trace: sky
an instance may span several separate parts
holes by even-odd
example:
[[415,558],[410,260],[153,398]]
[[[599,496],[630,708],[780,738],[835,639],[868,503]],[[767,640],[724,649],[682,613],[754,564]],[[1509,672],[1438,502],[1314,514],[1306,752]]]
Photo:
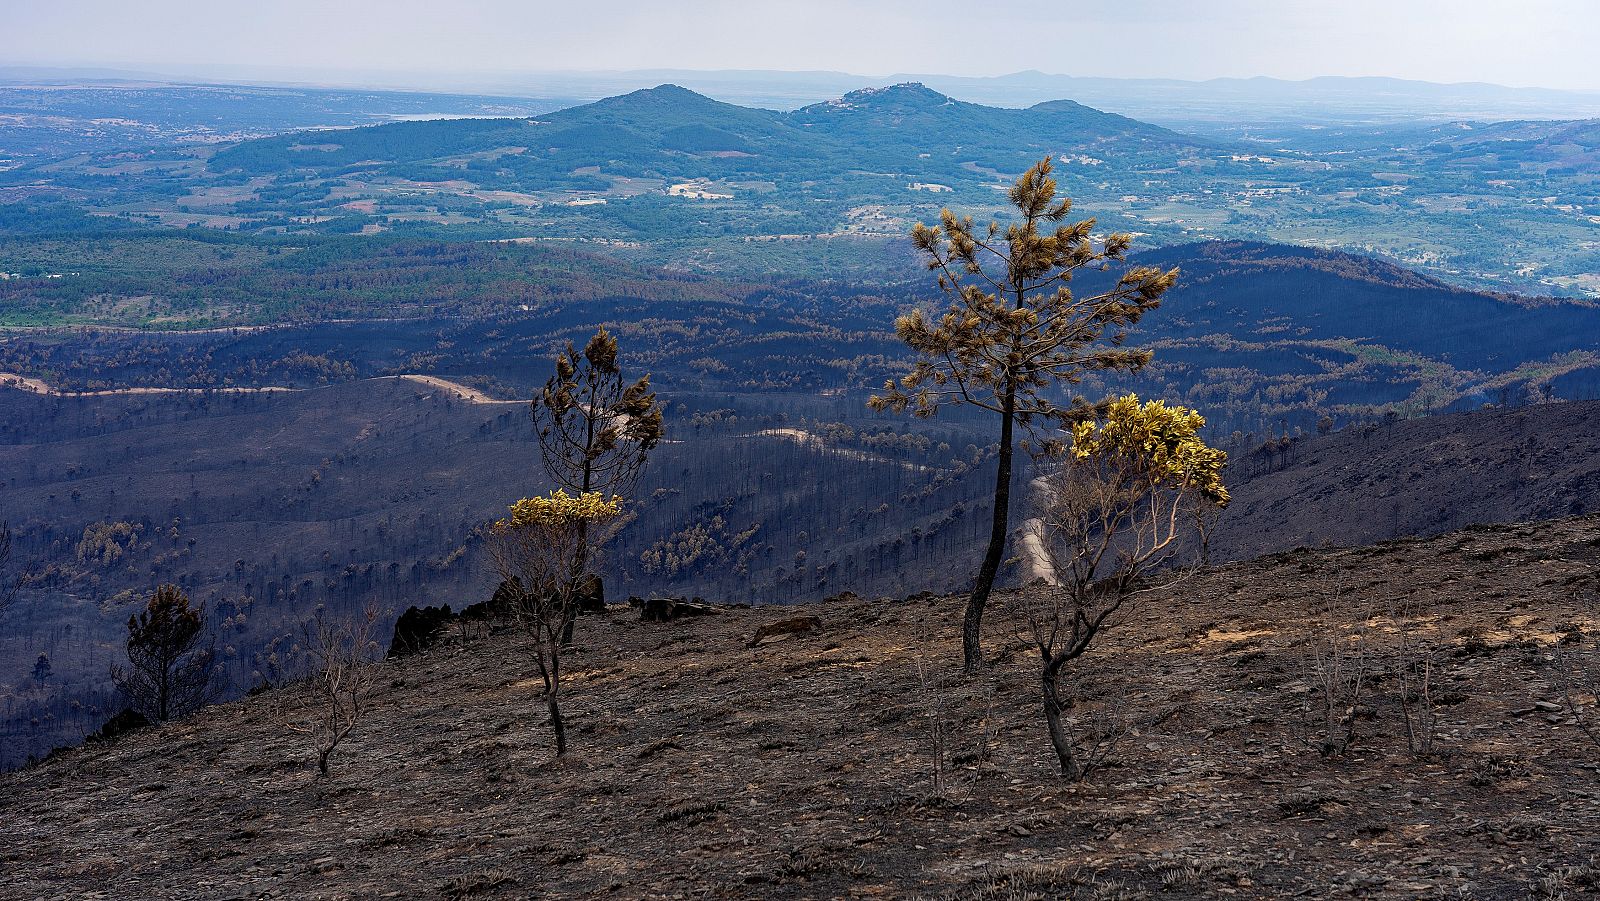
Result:
[[1067,75],[1196,79],[1261,75],[1294,79],[1328,75],[1377,75],[1443,82],[1482,81],[1518,86],[1600,90],[1595,47],[1600,45],[1600,0],[1103,0],[1086,4],[1005,0],[607,0],[603,3],[485,0],[0,0],[0,64],[121,68],[180,75],[228,69],[246,77],[352,83],[399,80],[421,88],[462,76],[569,70],[690,69],[830,70],[865,75],[902,73],[992,76],[1028,69]]

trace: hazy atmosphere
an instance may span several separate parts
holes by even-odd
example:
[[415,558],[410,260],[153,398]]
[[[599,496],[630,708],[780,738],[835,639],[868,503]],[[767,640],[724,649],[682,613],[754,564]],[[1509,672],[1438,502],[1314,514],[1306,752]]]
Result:
[[578,2],[483,0],[443,3],[428,0],[284,0],[272,3],[92,0],[39,3],[10,1],[0,31],[0,64],[130,67],[164,73],[322,81],[397,81],[427,88],[436,76],[541,71],[661,68],[831,70],[870,75],[897,72],[993,75],[1027,69],[1071,75],[1197,79],[1264,75],[1295,80],[1324,75],[1376,75],[1447,82],[1487,81],[1516,86],[1600,89],[1593,53],[1600,36],[1600,6],[1585,0],[1400,0],[1212,0],[1134,0],[1122,3],[1076,4],[1006,1],[978,4],[945,0],[818,0],[804,3],[739,0],[616,0],[598,16],[594,7]]
[[0,0],[0,899],[682,899],[982,901],[1594,900],[1600,886],[1600,0],[994,0],[567,0]]

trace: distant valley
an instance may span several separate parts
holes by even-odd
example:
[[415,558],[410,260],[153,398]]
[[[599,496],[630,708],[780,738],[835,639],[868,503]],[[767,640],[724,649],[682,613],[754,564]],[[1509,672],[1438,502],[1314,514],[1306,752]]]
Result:
[[[1058,98],[1017,110],[957,101],[919,83],[858,90],[783,113],[719,102],[681,87],[664,85],[528,118],[409,122],[187,147],[155,146],[23,162],[0,174],[0,197],[31,203],[66,203],[125,223],[235,230],[261,234],[385,232],[461,238],[573,241],[628,259],[686,270],[755,276],[868,277],[881,268],[885,245],[945,205],[984,218],[994,215],[1010,177],[1043,155],[1055,155],[1064,191],[1106,228],[1133,231],[1146,246],[1209,239],[1268,239],[1375,254],[1465,286],[1573,296],[1600,295],[1600,212],[1592,167],[1600,142],[1593,120],[1478,123],[1357,122],[1326,126],[1284,121],[1190,135]],[[14,211],[0,221],[0,234],[32,227]],[[482,98],[457,102],[455,108],[489,110],[495,104]]]
[[143,151],[152,147],[207,145],[273,135],[289,130],[367,125],[400,120],[476,116],[526,116],[559,108],[564,102],[533,99],[387,91],[356,91],[309,87],[293,88],[220,84],[177,84],[151,80],[67,78],[49,73],[18,73],[14,80],[0,67],[0,171],[39,158],[56,159],[76,153],[97,154],[119,151]]

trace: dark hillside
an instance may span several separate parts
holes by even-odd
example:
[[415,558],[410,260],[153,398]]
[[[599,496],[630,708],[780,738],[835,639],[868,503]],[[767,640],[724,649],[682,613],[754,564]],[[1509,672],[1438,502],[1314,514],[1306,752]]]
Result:
[[[408,605],[449,604],[456,609],[487,599],[495,584],[475,531],[516,499],[544,490],[525,403],[470,401],[447,383],[388,377],[291,392],[205,392],[60,398],[0,388],[0,471],[6,474],[0,513],[17,531],[20,554],[48,575],[6,619],[0,642],[0,767],[82,738],[110,715],[107,673],[131,609],[159,583],[173,582],[220,612],[223,660],[235,693],[257,684],[274,641],[291,643],[318,604],[343,611],[374,599],[388,611],[384,628]],[[858,401],[774,392],[759,398],[717,394],[671,396],[669,433],[635,495],[637,516],[604,559],[611,597],[665,593],[764,603],[811,601],[849,587],[890,594],[914,586],[955,591],[970,574],[965,562],[985,526],[987,466],[980,435],[957,421],[920,429],[867,420]],[[40,652],[50,654],[56,674],[41,686],[24,678]]]
[[[1141,263],[1182,269],[1179,286],[1167,295],[1160,310],[1141,323],[1140,339],[1156,351],[1154,363],[1137,382],[1101,386],[1106,391],[1127,387],[1146,394],[1180,400],[1202,411],[1223,436],[1238,431],[1260,439],[1298,428],[1310,434],[1322,413],[1341,423],[1372,421],[1391,411],[1405,416],[1520,401],[1529,396],[1600,397],[1600,308],[1586,301],[1544,302],[1459,289],[1380,261],[1338,252],[1250,242],[1208,242],[1150,251],[1135,258]],[[1104,286],[1092,274],[1073,286],[1080,293]]]
[[1225,241],[1166,248],[1139,255],[1139,262],[1182,269],[1181,284],[1161,310],[1162,334],[1189,337],[1218,334],[1318,341],[1341,339],[1366,341],[1444,361],[1457,369],[1494,371],[1514,367],[1515,362],[1576,350],[1600,350],[1600,307],[1590,302],[1532,301],[1461,289],[1386,262],[1340,252],[1277,244]]
[[[1594,583],[1600,521],[1592,517],[1341,551],[1304,551],[1211,570],[1175,595],[1152,598],[1085,660],[1097,702],[1075,708],[1081,718],[1114,703],[1135,725],[1108,768],[1077,787],[1060,781],[1037,712],[1035,660],[1006,653],[986,675],[958,676],[957,598],[831,602],[818,608],[822,630],[751,648],[754,630],[786,615],[781,609],[740,610],[660,626],[624,608],[584,623],[564,693],[574,753],[554,763],[527,649],[511,634],[384,665],[371,711],[318,782],[310,746],[291,730],[316,714],[301,689],[277,690],[0,777],[0,893],[10,897],[112,896],[163,899],[358,897],[456,898],[923,897],[962,899],[1367,898],[1371,899],[1576,897],[1594,884],[1596,754],[1564,716],[1552,644],[1582,620],[1574,590]],[[1371,616],[1372,683],[1351,755],[1328,762],[1303,742],[1304,648],[1331,604],[1336,615]],[[1440,649],[1440,756],[1416,761],[1407,753],[1389,655],[1397,627],[1427,628]],[[953,765],[945,797],[931,793],[933,716],[946,722]],[[1391,619],[1385,603],[1399,597],[1421,603],[1415,619]],[[1012,599],[1001,596],[993,621],[1004,622]]]
[[1476,524],[1548,519],[1600,511],[1600,402],[1590,401],[1479,411],[1348,429],[1299,443],[1286,454],[1241,455],[1229,469],[1234,501],[1219,523],[1211,546],[1218,559],[1242,559],[1295,546],[1356,545],[1408,535],[1430,536]]
[[[0,339],[0,370],[42,377],[65,388],[308,385],[341,378],[423,372],[458,380],[488,379],[523,397],[540,381],[526,361],[549,356],[557,340],[604,322],[627,328],[626,342],[664,386],[677,390],[872,390],[905,359],[890,330],[894,316],[915,299],[935,304],[932,290],[903,258],[876,284],[789,280],[760,283],[711,278],[623,263],[554,243],[519,244],[372,238],[200,241],[171,233],[47,241],[25,262],[31,276],[0,281],[0,303],[17,322],[213,326],[361,319],[252,332],[185,335],[35,330]],[[1541,301],[1461,290],[1380,261],[1342,253],[1248,242],[1210,242],[1144,252],[1136,261],[1182,269],[1180,284],[1134,336],[1158,352],[1146,377],[1125,386],[1089,381],[1089,395],[1130,387],[1202,408],[1222,435],[1312,428],[1324,412],[1344,422],[1476,407],[1542,393],[1569,399],[1600,396],[1600,310],[1591,303]],[[72,261],[72,278],[50,278],[46,255]],[[1099,286],[1090,274],[1074,285],[1081,293]]]
[[[90,732],[103,717],[110,645],[137,599],[161,581],[177,581],[202,601],[230,603],[229,671],[241,692],[257,679],[255,655],[295,629],[318,603],[344,607],[375,597],[396,613],[413,603],[471,603],[489,587],[473,532],[512,499],[532,492],[533,447],[523,404],[468,402],[434,379],[467,386],[479,401],[532,396],[561,340],[582,341],[607,322],[666,399],[669,438],[639,495],[639,513],[606,565],[617,595],[659,592],[761,602],[811,601],[840,591],[959,590],[972,573],[962,564],[982,526],[993,462],[988,418],[949,413],[923,423],[868,413],[866,395],[905,362],[887,326],[913,289],[866,290],[812,283],[741,284],[627,266],[547,247],[353,240],[316,241],[287,254],[230,242],[191,248],[171,290],[216,297],[223,286],[363,319],[189,332],[21,330],[0,341],[0,367],[70,391],[187,389],[183,392],[52,398],[0,387],[0,466],[7,475],[0,517],[14,522],[22,554],[53,570],[0,642],[8,759],[19,760]],[[1600,388],[1594,308],[1576,303],[1534,305],[1446,288],[1414,274],[1355,256],[1257,245],[1193,245],[1146,257],[1190,274],[1139,334],[1158,351],[1150,371],[1133,383],[1086,382],[1089,397],[1129,388],[1199,408],[1235,456],[1239,498],[1214,547],[1224,557],[1598,509],[1586,468],[1600,455],[1587,428],[1590,406],[1538,407],[1551,420],[1511,439],[1477,419],[1452,424],[1471,444],[1432,456],[1477,462],[1470,487],[1452,466],[1419,466],[1404,447],[1434,440],[1426,422],[1358,433],[1390,411],[1416,413],[1538,396],[1588,397]],[[1263,440],[1293,429],[1313,433],[1322,414],[1383,450],[1355,444],[1324,458],[1306,448],[1251,458]],[[1462,327],[1462,352],[1495,358],[1480,370],[1428,356],[1442,327]],[[1570,488],[1546,504],[1541,474],[1522,465],[1529,454],[1559,462]],[[50,653],[57,676],[46,685],[23,681],[39,652]],[[412,299],[415,318],[381,317],[385,291]],[[212,270],[246,247],[269,261],[259,269]],[[1314,458],[1346,469],[1311,469],[1309,489],[1293,473]],[[136,249],[185,247],[135,242],[111,265],[130,266]],[[316,390],[208,393],[217,388]]]

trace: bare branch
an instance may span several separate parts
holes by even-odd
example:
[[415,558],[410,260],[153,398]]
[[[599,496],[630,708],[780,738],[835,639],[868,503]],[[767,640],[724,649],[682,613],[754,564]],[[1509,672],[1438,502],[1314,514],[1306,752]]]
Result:
[[[1074,437],[1073,453],[1048,483],[1048,496],[1040,515],[1045,554],[1056,575],[1055,584],[1026,588],[1022,600],[1041,665],[1046,722],[1064,777],[1082,780],[1097,766],[1100,752],[1079,747],[1070,721],[1064,715],[1063,682],[1075,678],[1073,663],[1086,654],[1098,636],[1140,596],[1171,589],[1190,577],[1199,564],[1173,566],[1172,551],[1184,531],[1199,520],[1188,515],[1195,506],[1225,504],[1226,494],[1220,483],[1221,454],[1201,444],[1195,431],[1201,421],[1192,412],[1155,403],[1141,405],[1131,396],[1111,403],[1105,423],[1086,425]],[[1147,579],[1145,572],[1160,569],[1160,580]]]
[[376,679],[375,661],[383,654],[375,636],[381,613],[376,603],[368,603],[358,617],[333,618],[320,608],[313,619],[304,626],[306,643],[313,663],[311,682],[318,705],[318,715],[309,731],[316,735],[319,777],[329,775],[329,761],[336,748],[350,735],[365,712],[370,693]]

